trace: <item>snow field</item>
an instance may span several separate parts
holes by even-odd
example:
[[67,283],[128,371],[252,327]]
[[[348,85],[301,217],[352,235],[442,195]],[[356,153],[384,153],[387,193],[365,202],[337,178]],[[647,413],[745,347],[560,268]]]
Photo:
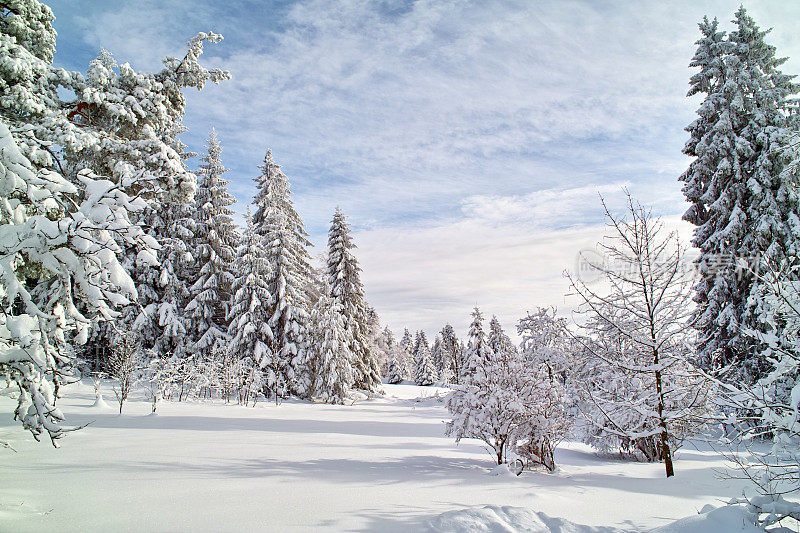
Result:
[[[264,402],[253,408],[216,403],[160,403],[157,416],[149,416],[150,404],[136,395],[117,416],[110,386],[102,390],[109,407],[96,406],[93,386],[86,383],[72,385],[59,403],[71,424],[92,424],[65,437],[59,450],[37,442],[5,416],[0,433],[17,451],[0,453],[0,531],[419,531],[534,531],[535,519],[570,531],[568,523],[613,527],[623,531],[644,531],[696,513],[707,504],[716,506],[741,493],[742,482],[718,479],[715,471],[726,464],[713,450],[684,448],[678,455],[676,478],[664,479],[662,464],[633,463],[600,456],[584,445],[568,443],[557,451],[557,473],[524,472],[520,477],[492,476],[493,460],[477,441],[464,439],[459,446],[443,434],[447,410],[433,395],[447,389],[406,385],[383,385],[386,395],[344,406],[288,401],[279,406]],[[11,414],[15,401],[0,397],[0,409]],[[604,529],[573,529],[580,532]]]

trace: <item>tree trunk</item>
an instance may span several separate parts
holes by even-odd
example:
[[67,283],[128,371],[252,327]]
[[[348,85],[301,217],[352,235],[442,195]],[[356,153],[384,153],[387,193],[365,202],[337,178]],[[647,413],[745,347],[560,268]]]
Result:
[[[662,429],[661,436],[661,440],[662,456],[665,463],[666,475],[667,478],[674,476],[674,471],[671,452],[668,440],[669,436],[667,424],[664,414],[665,405],[663,392],[661,370],[655,370],[655,381],[656,381],[659,423]],[[658,364],[658,352],[654,349],[654,358],[655,364]]]
[[499,465],[504,463],[504,462],[505,439],[495,441],[496,443],[495,448],[497,456],[497,464]]

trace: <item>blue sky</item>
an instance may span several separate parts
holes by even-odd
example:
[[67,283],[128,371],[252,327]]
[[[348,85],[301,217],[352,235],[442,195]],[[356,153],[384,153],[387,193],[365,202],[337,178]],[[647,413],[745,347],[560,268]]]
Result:
[[[580,249],[592,245],[603,233],[598,192],[619,207],[623,185],[685,232],[676,219],[684,208],[677,178],[689,162],[680,152],[699,100],[685,98],[698,21],[706,14],[719,17],[726,29],[739,2],[440,1],[396,2],[385,1],[215,2],[198,0],[107,2],[48,1],[57,18],[57,65],[83,72],[101,46],[139,70],[157,70],[164,55],[182,56],[186,41],[200,30],[224,34],[224,42],[206,48],[204,64],[230,70],[233,80],[189,94],[184,141],[196,152],[213,125],[224,145],[223,158],[240,213],[252,197],[256,167],[269,146],[291,181],[296,204],[317,246],[313,254],[323,254],[327,225],[337,204],[351,217],[368,298],[397,333],[405,326],[433,333],[449,321],[464,334],[472,307],[479,304],[487,315],[497,314],[508,330],[527,311],[541,304],[570,309],[562,274]],[[747,8],[762,27],[775,27],[769,39],[789,61],[783,68],[786,73],[800,73],[800,2],[757,1]]]

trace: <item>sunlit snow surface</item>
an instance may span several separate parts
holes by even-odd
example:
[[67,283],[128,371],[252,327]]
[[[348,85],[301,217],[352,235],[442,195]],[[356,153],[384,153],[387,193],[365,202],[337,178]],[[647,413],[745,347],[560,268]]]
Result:
[[558,471],[554,474],[525,471],[520,477],[492,476],[493,459],[477,441],[466,440],[457,445],[443,434],[446,409],[434,396],[447,390],[409,385],[384,385],[386,396],[342,407],[289,401],[279,406],[264,402],[253,408],[220,403],[160,403],[158,416],[149,416],[150,404],[138,396],[117,415],[110,386],[102,389],[107,406],[95,405],[94,389],[87,383],[71,386],[60,404],[70,423],[91,425],[64,438],[60,449],[36,443],[10,420],[15,401],[0,397],[0,436],[18,451],[0,449],[0,531],[340,531],[542,531],[539,522],[563,532],[645,531],[690,516],[687,528],[664,529],[668,533],[711,531],[718,521],[726,532],[738,518],[724,511],[710,517],[696,513],[707,504],[716,506],[741,493],[743,482],[718,479],[716,470],[725,467],[725,461],[708,448],[687,446],[679,453],[675,479],[663,479],[663,465],[633,463],[596,455],[585,445],[569,443],[557,450]]

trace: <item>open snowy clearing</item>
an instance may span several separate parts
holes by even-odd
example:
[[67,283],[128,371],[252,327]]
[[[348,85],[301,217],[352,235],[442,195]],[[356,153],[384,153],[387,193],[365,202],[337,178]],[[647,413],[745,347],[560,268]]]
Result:
[[[0,453],[0,531],[218,531],[291,530],[416,531],[435,530],[512,531],[516,530],[551,531],[609,532],[598,525],[625,531],[645,531],[696,513],[707,504],[716,506],[741,493],[743,482],[718,479],[716,470],[726,465],[712,450],[686,447],[679,453],[675,478],[665,480],[662,464],[633,463],[598,456],[584,445],[568,443],[557,451],[558,473],[526,472],[519,477],[491,477],[492,458],[477,441],[465,440],[459,446],[443,434],[447,410],[434,398],[415,400],[446,390],[408,385],[384,385],[386,396],[347,406],[316,405],[307,403],[259,404],[256,408],[210,403],[161,403],[157,416],[148,416],[149,403],[131,400],[121,417],[115,412],[111,389],[104,391],[109,407],[96,407],[91,385],[73,384],[60,403],[70,423],[91,425],[64,438],[60,449],[36,442],[5,415],[0,433],[17,451]],[[0,410],[13,412],[13,400],[0,398]],[[585,529],[570,523],[594,525]]]

